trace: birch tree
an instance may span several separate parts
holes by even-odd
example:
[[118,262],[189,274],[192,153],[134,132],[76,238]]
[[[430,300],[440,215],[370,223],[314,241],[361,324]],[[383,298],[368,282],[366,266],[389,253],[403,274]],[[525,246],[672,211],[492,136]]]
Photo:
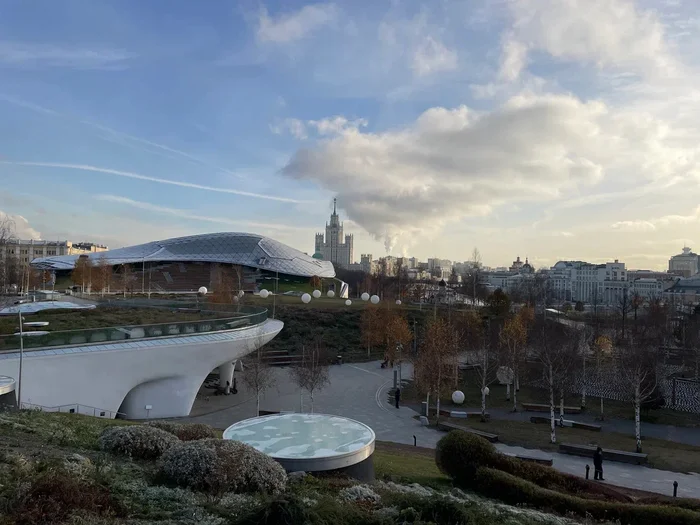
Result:
[[436,395],[436,405],[438,420],[440,413],[440,396],[446,392],[447,382],[450,378],[450,369],[453,363],[453,357],[456,347],[454,340],[454,332],[448,323],[443,318],[435,318],[428,321],[425,332],[418,355],[414,362],[414,373],[419,389],[426,394],[429,408],[429,400],[431,392]]
[[559,393],[560,407],[560,418],[563,418],[563,394],[566,388],[573,362],[572,347],[566,327],[552,321],[543,321],[536,329],[536,348],[538,359],[542,366],[543,375],[548,388],[550,412],[551,443],[556,444],[555,396]]
[[525,350],[527,341],[527,330],[524,322],[520,315],[516,315],[506,320],[500,332],[499,338],[503,349],[505,363],[513,372],[513,412],[517,412],[517,390],[516,386],[518,382],[520,367],[524,359]]
[[480,380],[481,410],[481,419],[483,423],[487,420],[486,409],[487,388],[496,379],[496,372],[499,366],[499,361],[496,349],[492,348],[491,341],[491,318],[484,318],[485,325],[482,333],[483,335],[480,347],[476,352],[476,360],[478,364],[476,370]]
[[260,415],[260,398],[265,391],[275,386],[276,382],[276,377],[274,371],[270,365],[265,362],[264,357],[264,349],[265,338],[260,327],[258,335],[250,341],[250,346],[251,352],[245,361],[243,376],[243,382],[249,389],[255,393],[256,401],[256,416]]
[[632,337],[628,343],[618,346],[616,353],[617,372],[633,404],[635,417],[635,428],[636,452],[642,453],[641,424],[641,407],[643,402],[650,398],[657,388],[657,369],[658,361],[657,346],[655,341],[641,337]]
[[[594,339],[593,346],[593,350],[596,366],[598,384],[601,385],[604,379],[604,371],[611,359],[613,346],[611,337],[601,334]],[[601,392],[600,401],[600,420],[604,422],[604,398]]]

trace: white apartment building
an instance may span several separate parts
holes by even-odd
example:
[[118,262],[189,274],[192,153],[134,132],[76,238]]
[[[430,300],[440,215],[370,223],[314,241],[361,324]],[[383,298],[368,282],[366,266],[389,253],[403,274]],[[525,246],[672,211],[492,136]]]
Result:
[[23,240],[13,238],[0,246],[0,261],[4,262],[9,259],[13,259],[21,265],[28,264],[35,258],[43,257],[89,253],[106,251],[108,247],[91,243],[74,243],[70,241]]
[[630,288],[629,286],[630,293],[636,293],[645,300],[661,297],[664,290],[664,282],[658,279],[646,278],[639,278],[630,282]]

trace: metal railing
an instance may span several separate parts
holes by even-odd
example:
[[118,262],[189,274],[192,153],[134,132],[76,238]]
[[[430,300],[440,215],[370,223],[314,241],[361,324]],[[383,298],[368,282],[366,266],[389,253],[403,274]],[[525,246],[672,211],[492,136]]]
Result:
[[[248,327],[263,323],[268,317],[268,309],[257,307],[242,307],[235,313],[229,311],[223,312],[185,308],[180,304],[167,306],[182,311],[195,311],[212,317],[186,321],[178,321],[139,325],[128,325],[60,331],[53,331],[32,336],[30,331],[24,334],[24,351],[56,347],[101,344],[158,338],[184,336],[223,331]],[[19,350],[20,346],[20,335],[2,335],[0,339],[0,353]]]
[[74,413],[85,415],[90,415],[96,417],[111,419],[118,416],[126,417],[126,414],[117,411],[113,411],[81,404],[73,404],[61,405],[52,407],[30,403],[22,402],[21,405],[21,409],[26,410],[39,410],[45,412]]

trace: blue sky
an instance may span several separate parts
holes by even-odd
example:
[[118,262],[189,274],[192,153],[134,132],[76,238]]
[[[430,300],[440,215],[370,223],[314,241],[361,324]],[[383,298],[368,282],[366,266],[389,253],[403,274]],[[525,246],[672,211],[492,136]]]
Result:
[[334,3],[231,1],[0,1],[0,211],[13,216],[22,235],[97,241],[116,246],[205,231],[250,231],[266,234],[310,253],[314,232],[322,229],[336,195],[348,230],[355,234],[355,257],[364,252],[466,260],[477,245],[487,264],[498,265],[527,254],[537,265],[552,265],[557,259],[624,260],[633,267],[660,267],[686,243],[693,245],[700,216],[699,205],[697,49],[700,5],[691,1],[635,2],[622,0],[360,1]]

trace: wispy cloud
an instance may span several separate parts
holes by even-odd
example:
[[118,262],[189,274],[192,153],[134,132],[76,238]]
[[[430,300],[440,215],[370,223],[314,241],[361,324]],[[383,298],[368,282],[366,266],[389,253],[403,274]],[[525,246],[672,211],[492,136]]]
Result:
[[283,14],[272,18],[265,7],[261,9],[258,22],[257,37],[259,41],[281,44],[293,42],[303,38],[313,31],[320,27],[328,24],[336,18],[338,11],[334,3],[321,3],[304,6],[296,12]]
[[682,224],[688,224],[700,221],[700,205],[690,215],[679,215],[675,214],[663,216],[646,220],[628,220],[615,222],[611,226],[613,229],[630,232],[643,232],[654,231],[661,227]]
[[413,57],[412,66],[414,73],[418,76],[424,76],[440,72],[456,70],[458,62],[457,52],[448,48],[438,40],[430,36],[426,36],[416,50]]
[[11,104],[36,112],[67,119],[92,128],[102,132],[97,135],[100,139],[121,145],[164,156],[171,159],[175,155],[186,159],[196,164],[212,168],[229,175],[240,177],[240,174],[217,165],[207,160],[178,149],[120,131],[98,123],[67,114],[27,101],[14,98],[0,93],[0,99]]
[[216,187],[149,176],[136,173],[93,166],[89,165],[60,163],[30,162],[0,161],[0,164],[4,164],[20,166],[29,166],[60,169],[77,170],[112,175],[162,184],[170,185],[219,193],[230,194],[248,197],[282,202],[297,203],[301,203],[302,201],[294,199],[237,190],[228,188]]
[[61,46],[10,41],[0,41],[0,64],[13,67],[48,67],[82,69],[123,69],[128,67],[128,61],[136,56],[124,50],[97,48],[93,49],[61,47]]
[[97,200],[125,205],[142,210],[162,214],[176,216],[182,219],[192,220],[225,225],[240,226],[276,230],[295,230],[306,231],[310,229],[283,224],[266,223],[238,220],[222,217],[199,215],[187,210],[160,206],[155,204],[135,200],[125,197],[107,194],[94,196]]

